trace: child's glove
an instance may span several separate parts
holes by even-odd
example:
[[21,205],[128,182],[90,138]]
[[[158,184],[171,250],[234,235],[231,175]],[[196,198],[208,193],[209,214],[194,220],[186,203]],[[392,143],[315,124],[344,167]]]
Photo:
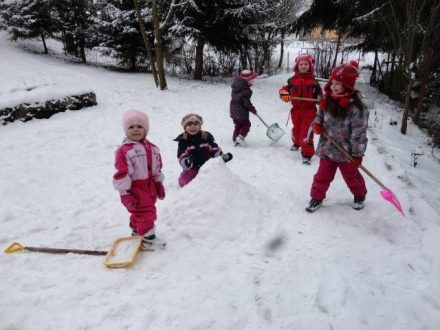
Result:
[[282,100],[283,101],[287,103],[287,102],[291,102],[291,97],[289,92],[282,88],[282,89],[279,90],[279,95]]
[[324,130],[323,126],[320,124],[317,123],[313,125],[313,132],[318,135],[322,133]]
[[222,156],[223,161],[226,163],[231,160],[232,160],[233,156],[232,154],[228,152],[229,153],[224,153]]
[[255,115],[257,114],[257,111],[255,107],[252,107],[249,111]]
[[120,196],[121,201],[128,211],[131,212],[135,210],[137,205],[136,199],[135,199],[133,195],[129,194],[125,195]]
[[352,159],[353,164],[357,166],[358,168],[362,163],[363,157],[352,157],[353,161]]
[[180,164],[181,166],[184,170],[188,170],[193,167],[193,163],[192,158],[191,156],[186,156],[188,157],[184,157],[180,160]]
[[155,182],[155,186],[157,194],[158,199],[163,200],[165,197],[165,190],[163,184],[160,182]]

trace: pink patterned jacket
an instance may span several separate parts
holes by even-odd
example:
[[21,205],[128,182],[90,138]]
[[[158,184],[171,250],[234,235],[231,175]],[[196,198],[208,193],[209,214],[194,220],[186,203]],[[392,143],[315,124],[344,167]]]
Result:
[[157,199],[157,194],[154,183],[157,182],[163,182],[164,178],[162,171],[162,162],[159,148],[147,140],[140,142],[134,141],[128,138],[125,138],[122,145],[116,150],[115,157],[115,164],[116,172],[113,177],[113,184],[115,189],[119,192],[120,196],[131,194],[136,200],[138,205],[142,205],[155,203]]

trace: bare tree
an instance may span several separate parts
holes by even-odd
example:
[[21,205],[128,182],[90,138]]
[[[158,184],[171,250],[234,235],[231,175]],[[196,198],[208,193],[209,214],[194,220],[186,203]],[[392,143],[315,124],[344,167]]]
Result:
[[156,87],[159,85],[157,71],[155,62],[152,53],[151,46],[145,31],[144,24],[143,20],[142,19],[138,2],[138,0],[133,0],[134,2],[136,16],[139,23],[140,28],[143,40],[147,55],[151,68]]

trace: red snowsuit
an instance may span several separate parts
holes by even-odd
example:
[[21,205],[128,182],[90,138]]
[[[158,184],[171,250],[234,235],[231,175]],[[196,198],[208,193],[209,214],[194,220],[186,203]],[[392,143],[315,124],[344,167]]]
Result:
[[[315,151],[312,139],[307,139],[308,130],[315,117],[317,109],[316,102],[295,100],[291,99],[292,107],[290,113],[293,125],[292,132],[292,140],[294,145],[301,147],[301,153],[303,157],[311,157],[314,155]],[[280,94],[283,92],[288,92],[291,97],[315,98],[322,97],[322,91],[320,85],[315,79],[314,74],[309,72],[305,73],[295,72],[294,76],[288,79],[287,84],[280,89]]]

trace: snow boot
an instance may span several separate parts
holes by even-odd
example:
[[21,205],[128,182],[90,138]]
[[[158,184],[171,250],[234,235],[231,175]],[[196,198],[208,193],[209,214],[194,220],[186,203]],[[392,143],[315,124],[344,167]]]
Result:
[[304,158],[303,156],[302,163],[305,165],[311,165],[311,157],[309,157],[305,156]]
[[239,145],[244,146],[246,145],[245,137],[241,136],[243,135],[238,135],[236,139],[236,141]]
[[290,148],[290,151],[298,151],[300,146],[298,145],[293,144]]
[[322,200],[319,200],[311,199],[309,203],[309,206],[304,209],[308,212],[312,213],[314,212],[322,206]]
[[352,208],[356,210],[360,210],[364,208],[365,206],[365,196],[355,196],[352,204]]
[[161,249],[165,248],[166,244],[167,243],[157,238],[155,234],[155,227],[145,233],[142,239],[141,249],[147,251],[154,251],[157,249]]

